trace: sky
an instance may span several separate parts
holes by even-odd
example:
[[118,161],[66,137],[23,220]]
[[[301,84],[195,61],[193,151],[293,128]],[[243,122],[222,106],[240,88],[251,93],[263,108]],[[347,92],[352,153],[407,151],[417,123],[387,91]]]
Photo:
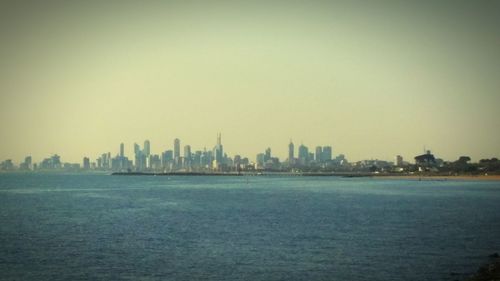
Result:
[[500,1],[380,1],[24,1],[0,2],[0,160],[13,159],[17,164],[30,154],[38,162],[56,152],[64,162],[81,162],[84,155],[94,159],[106,152],[117,155],[121,141],[125,143],[126,153],[132,157],[133,143],[150,139],[152,152],[158,154],[173,147],[173,138],[179,138],[182,146],[190,144],[193,150],[213,148],[220,131],[225,151],[230,155],[240,154],[253,159],[269,146],[276,157],[286,160],[288,143],[293,140],[296,148],[302,143],[313,150],[316,145],[332,145],[334,155],[345,154],[348,160],[376,159],[393,160],[396,154],[408,161],[428,148],[439,158],[455,160],[462,155],[469,155],[473,161],[500,156]]

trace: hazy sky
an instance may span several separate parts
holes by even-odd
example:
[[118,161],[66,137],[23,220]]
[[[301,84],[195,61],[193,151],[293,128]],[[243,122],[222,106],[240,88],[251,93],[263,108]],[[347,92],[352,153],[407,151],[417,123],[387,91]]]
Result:
[[120,142],[124,142],[129,156],[134,142],[151,141],[152,152],[157,153],[173,147],[173,138],[180,137],[182,146],[189,143],[194,150],[215,146],[217,132],[221,132],[225,151],[231,155],[240,153],[251,158],[269,146],[274,154],[284,160],[290,138],[298,146],[301,142],[313,149],[317,145],[332,145],[335,154],[344,153],[350,161],[374,158],[392,160],[397,153],[410,160],[426,146],[438,157],[453,161],[461,155],[469,155],[475,160],[500,156],[500,1],[452,1],[109,1],[13,2],[0,4],[0,161],[11,157],[16,163],[31,154],[37,162],[55,152],[60,154],[63,161],[80,162],[83,156],[94,158],[104,152],[118,153]]

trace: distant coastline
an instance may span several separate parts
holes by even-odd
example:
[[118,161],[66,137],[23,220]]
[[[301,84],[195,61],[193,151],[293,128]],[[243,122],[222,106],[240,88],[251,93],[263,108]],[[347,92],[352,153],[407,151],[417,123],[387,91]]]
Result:
[[110,175],[117,176],[242,176],[243,174],[236,173],[232,173],[206,172],[208,173],[202,172],[167,172],[163,173],[145,172],[114,172]]
[[163,173],[143,172],[115,172],[110,175],[117,176],[284,176],[327,177],[356,178],[392,179],[428,180],[438,181],[453,180],[487,180],[500,181],[500,175],[452,175],[430,174],[424,174],[420,175],[416,174],[385,174],[363,173],[348,173],[344,172],[338,173],[313,173],[271,172],[192,172],[167,172]]
[[432,180],[436,181],[443,180],[441,181],[450,180],[483,180],[496,181],[500,181],[500,175],[421,175],[423,176],[415,175],[380,175],[374,177],[378,178],[391,179],[402,179],[425,180]]
[[35,174],[50,174],[54,175],[61,174],[68,174],[83,175],[87,174],[121,176],[242,176],[293,177],[327,177],[350,178],[370,178],[376,180],[404,180],[427,181],[467,180],[479,181],[500,181],[500,174],[456,174],[432,173],[380,173],[346,172],[297,172],[263,171],[255,171],[251,172],[247,171],[235,172],[188,172],[184,171],[178,172],[122,172],[92,171],[76,171],[54,170],[48,170],[46,171],[0,171],[0,174],[18,174],[22,175]]

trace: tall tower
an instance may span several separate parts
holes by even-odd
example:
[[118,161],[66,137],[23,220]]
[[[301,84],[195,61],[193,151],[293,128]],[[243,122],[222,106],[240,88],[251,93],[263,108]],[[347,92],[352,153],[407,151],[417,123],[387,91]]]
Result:
[[290,142],[288,146],[288,160],[289,162],[293,161],[294,157],[294,145],[291,139]]
[[267,148],[265,151],[264,157],[264,161],[266,162],[271,159],[271,148]]
[[191,158],[191,149],[190,145],[185,145],[184,148],[184,157],[186,160]]
[[307,161],[309,157],[309,154],[308,147],[304,146],[306,145],[301,144],[299,147],[298,152],[298,157],[301,164],[305,164]]
[[143,153],[144,153],[146,157],[149,157],[150,153],[150,142],[149,140],[145,140],[144,143]]
[[321,146],[317,146],[315,150],[315,157],[316,163],[317,161],[319,163],[323,161],[323,150]]
[[323,149],[323,155],[322,157],[323,161],[328,161],[332,160],[332,147],[330,146],[324,146]]
[[134,143],[134,155],[136,156],[140,154],[141,152],[140,146],[136,143]]
[[123,158],[124,156],[124,143],[121,143],[120,146],[120,157]]
[[180,141],[177,137],[174,141],[174,159],[176,159],[180,158]]
[[217,137],[217,143],[215,147],[214,148],[214,156],[217,163],[222,163],[223,157],[223,147],[221,143],[221,134],[219,133]]
[[84,157],[83,160],[83,169],[88,170],[90,169],[90,159],[88,157]]
[[191,153],[191,149],[190,145],[185,145],[184,148],[184,162],[183,164],[184,168],[189,169],[191,168],[191,158],[192,160]]

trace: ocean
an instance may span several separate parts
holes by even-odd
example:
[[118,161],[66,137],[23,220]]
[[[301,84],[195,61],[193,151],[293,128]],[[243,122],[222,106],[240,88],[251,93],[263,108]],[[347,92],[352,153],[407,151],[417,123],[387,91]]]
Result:
[[407,280],[463,280],[481,265],[488,262],[488,255],[500,251],[500,181],[429,180],[282,176],[244,176],[236,177],[214,176],[113,176],[101,174],[9,174],[0,174],[0,280],[369,280],[374,281]]

